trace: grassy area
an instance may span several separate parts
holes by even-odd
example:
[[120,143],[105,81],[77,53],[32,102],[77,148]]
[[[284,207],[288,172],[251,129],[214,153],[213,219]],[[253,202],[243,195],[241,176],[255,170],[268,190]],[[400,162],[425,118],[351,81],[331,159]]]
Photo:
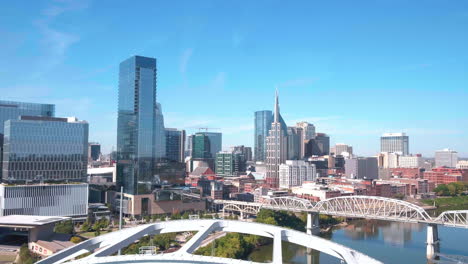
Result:
[[[468,196],[457,196],[453,197],[444,197],[436,198],[435,201],[436,207],[460,207],[459,210],[464,210],[468,209]],[[426,200],[422,200],[422,202],[429,205],[433,205],[434,203],[434,199],[424,199]]]
[[[86,232],[78,234],[80,235],[87,238],[94,238],[95,236],[95,232],[93,231],[91,232]],[[100,235],[103,235],[110,232],[111,231],[102,231],[101,230]]]
[[435,204],[437,208],[431,215],[436,216],[445,211],[454,210],[468,210],[468,196],[457,196],[453,197],[442,197],[434,199],[430,199],[420,200],[424,203],[428,205],[434,205],[434,201],[435,199]]

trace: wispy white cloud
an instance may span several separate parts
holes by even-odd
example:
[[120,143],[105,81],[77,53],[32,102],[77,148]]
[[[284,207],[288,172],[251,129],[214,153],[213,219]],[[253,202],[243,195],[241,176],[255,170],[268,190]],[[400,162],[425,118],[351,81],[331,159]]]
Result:
[[85,0],[54,0],[51,4],[44,9],[43,9],[41,13],[45,16],[50,17],[54,17],[58,16],[67,11],[71,11],[80,10],[87,8],[89,5],[89,1]]
[[183,75],[186,73],[189,62],[191,57],[193,53],[193,49],[192,48],[188,48],[183,51],[180,61],[180,71]]
[[214,89],[222,89],[225,87],[226,79],[226,73],[224,72],[218,72],[217,74],[211,82],[210,87]]
[[234,48],[236,48],[240,46],[244,41],[245,37],[245,35],[240,33],[241,32],[234,32],[232,35],[232,44]]
[[42,42],[43,52],[38,61],[38,70],[32,73],[32,78],[36,78],[40,77],[51,70],[55,67],[63,62],[69,47],[79,41],[80,37],[76,34],[63,31],[53,26],[53,24],[58,17],[65,14],[67,12],[82,10],[89,6],[89,1],[67,0],[56,0],[53,1],[41,11],[42,17],[35,21],[34,24],[38,29],[42,37],[41,42]]

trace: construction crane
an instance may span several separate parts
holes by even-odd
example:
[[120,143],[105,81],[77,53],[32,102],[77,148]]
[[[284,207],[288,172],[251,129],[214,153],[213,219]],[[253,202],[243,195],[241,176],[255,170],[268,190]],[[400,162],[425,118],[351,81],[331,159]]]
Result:
[[204,127],[199,127],[198,129],[199,131],[204,130],[206,131],[204,132],[208,132],[208,130],[219,130],[222,128],[218,128]]

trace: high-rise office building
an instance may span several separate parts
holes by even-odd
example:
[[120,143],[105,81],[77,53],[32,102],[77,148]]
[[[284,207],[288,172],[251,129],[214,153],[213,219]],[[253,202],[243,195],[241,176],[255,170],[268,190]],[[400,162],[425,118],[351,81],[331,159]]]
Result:
[[266,165],[267,169],[266,173],[265,182],[266,186],[270,188],[279,188],[279,168],[280,164],[284,163],[287,158],[287,128],[283,119],[280,114],[278,93],[276,91],[275,102],[275,106],[274,119],[266,141],[267,142],[266,147],[267,152],[266,159]]
[[244,155],[239,151],[234,152],[220,152],[216,154],[216,158],[215,163],[216,168],[215,171],[218,176],[229,177],[234,177],[239,176],[243,173],[245,173],[246,167],[246,161]]
[[334,146],[335,147],[331,147],[330,152],[334,154],[335,155],[342,155],[343,152],[345,152],[349,154],[351,157],[353,154],[353,147],[346,144],[341,143],[339,143]]
[[381,136],[381,152],[394,152],[404,156],[409,155],[409,137],[404,133],[386,133]]
[[251,161],[253,160],[252,149],[251,147],[245,147],[244,149],[244,153],[243,151],[246,161]]
[[79,121],[75,118],[40,117],[38,116],[22,116],[17,120],[9,120],[5,122],[5,127],[3,167],[3,180],[8,182],[43,181],[81,181],[86,179],[88,155],[88,123],[84,121]]
[[382,152],[377,156],[378,160],[378,166],[382,168],[398,168],[399,166],[399,162],[400,156],[398,153],[390,152]]
[[319,149],[322,154],[320,155],[329,155],[330,147],[330,137],[324,133],[316,133],[315,141]]
[[23,115],[28,116],[34,116],[53,117],[55,113],[55,105],[49,104],[45,104],[31,103],[0,100],[0,177],[1,175],[2,167],[3,153],[3,149],[4,125],[5,121],[10,120],[14,120],[19,119],[19,117]]
[[192,158],[195,159],[209,159],[213,158],[213,157],[210,150],[211,150],[211,142],[209,138],[209,137],[202,133],[196,133],[192,138]]
[[435,152],[435,166],[438,167],[444,167],[455,168],[458,162],[458,154],[456,151],[449,149],[444,149]]
[[315,165],[302,160],[286,160],[286,162],[280,165],[280,173],[279,188],[290,188],[296,186],[301,186],[303,182],[308,181],[314,181],[316,177],[316,172]]
[[192,152],[193,140],[194,135],[193,134],[188,136],[187,137],[186,145],[186,149],[185,156],[187,157],[192,156]]
[[101,154],[101,145],[98,143],[94,142],[90,142],[88,145],[88,158],[90,161],[94,161],[98,160]]
[[416,154],[418,155],[408,156],[400,156],[398,162],[398,167],[403,168],[424,168],[425,164],[425,161],[421,154]]
[[202,134],[206,136],[207,136],[210,142],[210,149],[211,157],[214,158],[215,158],[216,154],[222,150],[222,133],[216,132],[199,132],[195,135]]
[[118,188],[123,185],[125,193],[135,195],[149,193],[152,191],[152,184],[157,180],[154,176],[154,168],[156,159],[160,157],[165,151],[165,146],[162,142],[165,137],[161,119],[162,115],[160,106],[156,103],[156,78],[157,72],[156,63],[156,59],[139,56],[134,56],[120,63],[119,75],[118,104],[117,149],[117,182]]
[[163,117],[161,104],[157,103],[156,104],[155,125],[155,131],[154,129],[155,137],[155,142],[154,140],[155,148],[155,156],[156,160],[160,160],[166,158],[166,136],[164,124],[164,119]]
[[306,148],[305,144],[307,140],[314,139],[316,135],[315,125],[314,127],[314,125],[304,121],[296,123],[296,128],[301,128],[298,131],[302,132],[299,134],[300,138],[299,137],[300,143],[300,158],[304,158],[305,156]]
[[378,161],[376,157],[360,157],[358,158],[353,158],[345,160],[345,174],[346,178],[355,179],[365,179],[369,180],[378,178]]
[[296,127],[288,127],[287,130],[287,159],[290,160],[297,160],[302,158],[301,152],[303,147],[300,146],[305,144],[301,141],[302,135],[302,128]]
[[254,139],[254,157],[256,161],[266,161],[266,139],[271,128],[271,125],[273,121],[273,116],[272,111],[268,110],[264,110],[262,111],[256,111],[255,113],[254,128],[255,126]]
[[185,149],[185,130],[178,130],[174,128],[167,128],[165,129],[166,135],[166,158],[171,161],[184,162],[185,157],[184,153]]
[[252,159],[252,151],[251,147],[246,147],[243,145],[238,145],[240,146],[235,146],[231,147],[231,152],[239,152],[243,154],[245,159],[245,161],[251,161]]

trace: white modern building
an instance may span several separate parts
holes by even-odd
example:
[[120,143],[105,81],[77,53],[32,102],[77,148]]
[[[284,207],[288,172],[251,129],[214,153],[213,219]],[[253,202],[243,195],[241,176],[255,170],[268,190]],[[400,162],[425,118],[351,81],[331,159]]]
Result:
[[23,185],[14,185],[0,184],[0,216],[17,215],[55,216],[68,216],[75,217],[86,216],[88,212],[88,184],[84,183],[79,183],[75,184],[45,184]]
[[399,159],[399,167],[404,168],[421,168],[425,167],[425,162],[424,158],[420,155],[416,155],[412,156],[400,156]]
[[400,155],[397,153],[391,152],[383,152],[379,154],[379,167],[384,168],[395,168],[399,167],[399,159]]
[[405,134],[407,133],[384,133],[381,137],[381,152],[392,152],[397,153],[401,155],[409,155],[409,137]]
[[286,160],[285,164],[281,164],[279,168],[279,188],[290,188],[294,186],[300,186],[303,182],[308,181],[314,181],[316,178],[316,169],[314,164],[310,164],[302,160]]
[[337,143],[334,147],[331,148],[330,152],[335,154],[336,155],[343,155],[344,152],[349,154],[344,154],[347,156],[352,156],[353,152],[353,147],[346,144],[341,143]]
[[457,162],[456,168],[459,169],[468,169],[468,160],[461,160]]
[[435,166],[438,167],[448,167],[455,168],[457,164],[458,160],[458,154],[456,151],[449,149],[444,149],[435,152]]

